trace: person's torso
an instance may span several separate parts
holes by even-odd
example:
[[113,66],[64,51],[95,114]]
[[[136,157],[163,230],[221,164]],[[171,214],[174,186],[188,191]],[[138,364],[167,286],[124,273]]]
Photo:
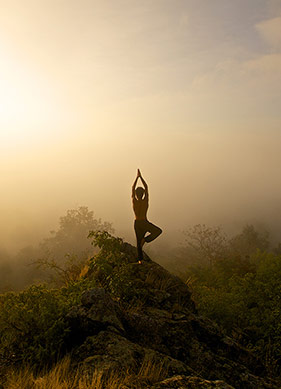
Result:
[[146,220],[147,218],[148,203],[148,199],[146,198],[141,200],[137,200],[135,197],[133,200],[133,208],[135,215],[136,220]]

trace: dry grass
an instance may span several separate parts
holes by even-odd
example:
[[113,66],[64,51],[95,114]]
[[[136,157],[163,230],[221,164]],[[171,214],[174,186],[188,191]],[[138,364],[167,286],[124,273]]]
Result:
[[144,360],[138,372],[137,376],[140,380],[144,379],[148,379],[151,382],[155,383],[160,381],[167,377],[168,370],[166,366],[165,366],[163,362],[159,363],[158,364],[150,360]]
[[145,302],[140,300],[136,300],[138,301],[134,301],[133,303],[121,302],[120,303],[121,308],[126,312],[132,314],[136,314],[143,313],[145,305]]
[[80,279],[86,276],[89,270],[89,266],[88,263],[84,266],[83,266],[81,270],[79,275],[79,279]]
[[169,290],[176,289],[178,285],[177,284],[170,274],[160,273],[158,272],[152,271],[147,274],[147,276],[145,282],[150,285],[151,285],[156,289],[163,291],[167,291],[168,292]]
[[104,389],[108,388],[115,389],[141,389],[161,380],[165,378],[167,371],[162,364],[157,364],[150,360],[144,360],[140,368],[137,372],[113,372],[105,374],[97,369],[91,374],[84,372],[80,367],[73,371],[70,358],[68,356],[55,365],[53,369],[39,376],[35,376],[31,368],[26,367],[20,370],[12,370],[8,373],[6,382],[3,388],[8,389]]

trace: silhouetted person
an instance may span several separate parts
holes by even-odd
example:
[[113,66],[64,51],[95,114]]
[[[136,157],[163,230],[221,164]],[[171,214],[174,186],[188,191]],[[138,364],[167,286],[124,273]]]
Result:
[[[160,228],[151,223],[147,220],[148,200],[148,187],[140,172],[138,168],[137,176],[132,187],[132,196],[133,208],[135,215],[134,229],[136,234],[138,254],[138,259],[139,263],[142,263],[143,257],[142,246],[143,248],[144,243],[148,243],[152,241],[158,237],[162,232]],[[135,188],[139,177],[144,187],[145,188],[139,187]],[[148,231],[149,235],[145,236]]]

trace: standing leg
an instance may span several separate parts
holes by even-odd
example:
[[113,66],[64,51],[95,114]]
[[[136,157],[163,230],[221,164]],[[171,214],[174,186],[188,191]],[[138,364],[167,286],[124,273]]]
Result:
[[150,234],[144,238],[145,242],[148,243],[156,239],[162,232],[161,228],[160,228],[153,224],[149,222],[148,222],[146,226],[147,233],[148,232],[150,232]]
[[145,233],[144,229],[142,227],[141,223],[138,222],[140,221],[135,220],[134,227],[136,235],[137,243],[138,259],[139,263],[141,263],[143,259],[143,253],[142,248],[143,244],[143,240]]

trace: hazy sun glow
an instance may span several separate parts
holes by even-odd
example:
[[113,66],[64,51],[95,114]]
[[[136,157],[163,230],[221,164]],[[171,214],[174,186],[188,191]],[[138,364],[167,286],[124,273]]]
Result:
[[[117,232],[133,235],[130,189],[137,167],[141,170],[151,186],[151,217],[166,231],[197,223],[216,224],[242,224],[257,219],[281,226],[279,209],[281,190],[278,180],[281,161],[281,97],[281,6],[278,0],[257,1],[163,0],[104,0],[58,1],[7,0],[0,13],[0,149],[1,219],[10,220],[10,231],[18,225],[34,231],[34,223],[45,224],[76,205],[87,205],[103,218],[113,222]],[[4,222],[0,236],[15,245],[15,240]]]
[[24,63],[17,62],[2,52],[0,59],[0,124],[1,140],[6,142],[13,141],[24,138],[29,139],[33,137],[37,138],[45,132],[50,130],[49,126],[57,122],[59,115],[59,107],[56,105],[55,98],[47,84],[47,81],[37,75],[32,69],[28,69]]

